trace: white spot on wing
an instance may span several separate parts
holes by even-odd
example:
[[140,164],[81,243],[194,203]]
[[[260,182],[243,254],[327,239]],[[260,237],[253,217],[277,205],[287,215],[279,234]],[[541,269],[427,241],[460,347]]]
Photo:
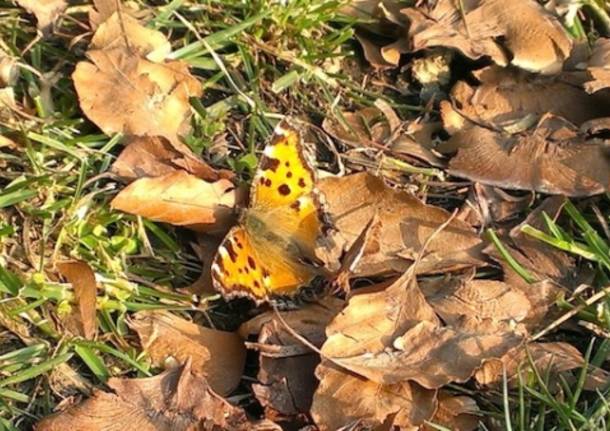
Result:
[[214,262],[211,266],[211,270],[212,272],[218,274],[216,275],[221,275],[221,273],[219,265],[215,263]]
[[268,157],[272,157],[274,156],[276,151],[275,146],[276,145],[267,145],[264,149],[263,154]]
[[224,246],[220,246],[218,250],[219,254],[224,258],[225,258],[229,255],[227,250]]
[[280,123],[275,127],[274,134],[283,136],[287,136],[289,133],[289,131],[283,127],[281,123]]

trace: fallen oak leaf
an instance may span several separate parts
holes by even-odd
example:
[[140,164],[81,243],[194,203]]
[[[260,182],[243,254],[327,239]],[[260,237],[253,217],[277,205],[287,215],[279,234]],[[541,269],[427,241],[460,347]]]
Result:
[[17,4],[36,17],[38,29],[45,35],[50,33],[55,22],[68,6],[68,3],[64,0],[16,0]]
[[433,416],[436,405],[436,391],[423,388],[416,384],[409,382],[402,382],[391,385],[382,385],[337,367],[324,360],[316,370],[316,375],[320,381],[318,388],[315,393],[311,413],[317,426],[323,431],[328,431],[358,427],[352,429],[375,429],[383,424],[390,424],[398,427],[402,430],[416,430]]
[[457,153],[449,162],[449,174],[486,184],[510,189],[533,190],[545,193],[566,195],[574,197],[595,195],[608,190],[610,186],[610,158],[607,153],[603,140],[598,138],[588,139],[577,131],[571,124],[556,117],[545,116],[534,130],[515,135],[499,132],[473,125],[456,132],[447,143],[448,147],[457,149]]
[[236,333],[222,331],[206,328],[167,312],[161,311],[143,311],[135,314],[129,324],[132,329],[138,334],[142,347],[150,356],[155,366],[165,366],[172,361],[183,364],[190,358],[192,371],[205,377],[212,390],[221,395],[227,395],[235,389],[241,380],[246,356],[246,350],[242,340]]
[[545,343],[531,342],[507,352],[502,358],[487,361],[475,374],[475,378],[480,384],[488,386],[496,386],[502,384],[505,374],[510,385],[518,385],[520,372],[524,380],[532,370],[532,366],[540,373],[550,379],[555,379],[560,375],[566,380],[570,380],[566,371],[579,370],[586,366],[588,369],[583,388],[587,390],[601,389],[610,383],[610,377],[607,371],[587,364],[584,357],[573,345],[563,342],[549,342]]
[[112,200],[111,205],[115,209],[149,218],[153,220],[191,228],[198,231],[207,232],[221,231],[226,230],[233,221],[233,211],[236,201],[236,196],[233,184],[229,180],[222,179],[212,183],[207,182],[183,171],[177,171],[172,173],[152,178],[141,178],[135,181],[125,188]]
[[401,10],[409,20],[408,36],[414,51],[435,47],[445,47],[457,49],[465,56],[475,60],[487,55],[499,66],[513,65],[529,71],[546,74],[553,74],[560,71],[565,60],[569,57],[572,47],[571,40],[557,19],[534,0],[523,0],[511,3],[509,8],[503,0],[475,0],[463,2],[463,7],[450,0],[426,1],[416,7],[412,7]]
[[474,72],[479,84],[473,85],[463,81],[458,81],[450,91],[454,106],[458,112],[472,122],[495,130],[516,131],[537,123],[543,115],[549,113],[563,118],[577,125],[591,119],[610,115],[610,104],[607,99],[601,95],[590,95],[575,83],[571,83],[562,79],[561,75],[553,77],[537,76],[521,71],[491,66]]
[[588,61],[587,68],[587,73],[590,79],[584,85],[584,87],[590,94],[610,87],[610,39],[606,38],[600,38],[595,41],[591,56]]
[[58,431],[68,429],[79,431],[102,431],[112,429],[136,429],[140,431],[172,431],[207,430],[214,431],[219,429],[242,430],[279,430],[278,427],[250,422],[243,410],[230,404],[211,389],[204,378],[193,373],[188,362],[184,366],[174,368],[154,377],[139,379],[128,379],[110,378],[108,385],[113,392],[95,390],[92,397],[77,405],[43,419],[35,425],[35,431]]
[[371,353],[378,353],[391,346],[393,340],[422,321],[426,320],[438,325],[440,321],[420,290],[412,268],[390,283],[384,283],[356,291],[349,299],[346,307],[331,321],[326,330],[327,338],[321,350],[323,357],[349,357]]
[[[378,249],[362,255],[358,265],[354,269],[354,276],[366,276],[393,273],[403,273],[413,261],[428,237],[451,216],[443,209],[426,204],[405,192],[391,189],[379,178],[365,172],[338,178],[326,178],[320,181],[318,186],[326,198],[328,208],[337,230],[335,241],[338,248],[348,249],[362,232],[362,230],[376,213],[381,223],[381,230]],[[418,266],[418,273],[433,272],[482,265],[483,261],[479,249],[482,243],[479,237],[466,223],[455,219],[450,222],[449,226],[438,234],[427,249],[427,254]]]
[[386,385],[411,380],[428,389],[437,389],[451,382],[463,383],[468,380],[487,359],[502,357],[506,352],[522,343],[525,335],[524,328],[518,326],[514,328],[508,323],[473,317],[465,317],[457,324],[444,327],[426,320],[420,322],[400,336],[393,340],[393,348],[374,354],[368,353],[347,357],[332,357],[333,362],[373,381]]
[[71,261],[57,262],[56,265],[62,276],[65,277],[72,286],[74,290],[75,301],[78,307],[78,316],[77,320],[81,335],[85,338],[90,340],[95,338],[97,329],[96,302],[97,286],[95,276],[92,269],[85,261]]
[[472,431],[478,428],[481,414],[476,402],[473,398],[462,395],[452,395],[446,391],[440,390],[438,394],[437,408],[435,414],[429,422],[438,426],[425,425],[422,431],[430,431],[437,430],[439,425],[447,429],[454,431]]
[[[329,296],[317,303],[307,305],[301,309],[279,312],[281,320],[274,311],[269,311],[250,320],[240,327],[240,332],[244,338],[253,334],[258,334],[257,343],[246,343],[251,348],[258,350],[260,356],[259,363],[258,382],[251,387],[256,397],[267,412],[267,417],[282,416],[291,416],[309,412],[316,387],[314,371],[320,360],[319,354],[303,344],[290,333],[292,331],[307,339],[311,344],[317,347],[321,346],[326,338],[325,329],[328,323],[339,311],[343,305],[343,300]],[[292,330],[288,331],[284,325],[289,326]]]
[[97,28],[89,46],[89,52],[96,50],[102,50],[106,52],[110,52],[115,49],[121,52],[128,52],[132,55],[145,58],[156,63],[161,63],[168,55],[171,51],[171,45],[167,38],[160,32],[143,26],[134,18],[127,14],[118,12],[114,12]]
[[107,135],[115,134],[163,136],[174,142],[180,134],[188,130],[190,113],[189,97],[200,97],[202,92],[201,84],[189,73],[187,64],[177,61],[159,64],[138,58],[126,52],[115,50],[108,52],[101,50],[87,52],[91,62],[82,61],[77,64],[73,77],[82,110]]
[[435,283],[422,283],[422,289],[429,304],[445,323],[450,325],[458,323],[465,316],[476,316],[482,319],[490,319],[498,321],[510,321],[521,322],[530,314],[531,306],[526,294],[518,288],[504,282],[493,280],[466,280],[455,277],[448,280],[443,278]]
[[112,166],[111,171],[126,181],[132,181],[142,177],[155,177],[181,170],[207,181],[216,181],[221,178],[230,179],[235,175],[231,172],[226,170],[216,170],[195,155],[187,148],[180,148],[180,152],[170,141],[163,137],[145,136],[132,136],[127,139],[126,146]]

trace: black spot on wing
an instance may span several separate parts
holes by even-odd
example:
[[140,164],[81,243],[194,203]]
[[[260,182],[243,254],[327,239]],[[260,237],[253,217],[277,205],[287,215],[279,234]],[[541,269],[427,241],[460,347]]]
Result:
[[305,188],[306,187],[306,183],[304,179],[305,178],[300,178],[298,182],[298,184],[301,188]]
[[291,191],[289,186],[287,184],[283,184],[278,187],[278,189],[279,193],[284,196],[285,196],[289,195]]
[[234,249],[231,241],[227,241],[225,245],[225,249],[226,249],[232,262],[235,263],[237,258],[237,254]]
[[272,183],[271,179],[267,178],[266,180],[265,178],[265,182],[264,185],[268,187],[269,187],[273,184]]
[[256,263],[252,257],[250,256],[248,256],[247,261],[248,261],[248,265],[254,270],[256,269]]
[[294,174],[290,171],[288,171],[286,175],[288,177],[286,178],[291,178],[293,175]]
[[299,200],[295,200],[290,206],[290,207],[298,212],[300,209],[300,202]]
[[281,162],[277,159],[265,156],[261,159],[260,165],[260,169],[263,170],[270,170],[274,172],[276,172],[280,163]]

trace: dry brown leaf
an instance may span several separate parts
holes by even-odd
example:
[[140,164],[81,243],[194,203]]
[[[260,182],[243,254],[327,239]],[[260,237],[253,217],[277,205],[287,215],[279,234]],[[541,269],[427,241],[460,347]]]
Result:
[[402,123],[393,111],[385,113],[377,107],[368,107],[355,112],[342,112],[341,115],[346,124],[327,117],[323,122],[322,127],[330,135],[341,142],[352,147],[357,151],[361,151],[362,147],[369,147],[375,150],[398,156],[409,156],[437,167],[444,167],[445,163],[431,150],[430,142],[423,139],[422,132],[426,126],[419,125],[412,127],[412,134],[409,130],[401,131]]
[[321,382],[315,394],[311,413],[317,426],[323,431],[332,431],[340,429],[366,429],[375,428],[383,424],[397,426],[401,430],[415,430],[433,415],[436,403],[435,397],[436,391],[424,389],[416,384],[408,382],[403,382],[390,385],[381,385],[323,362],[315,372]]
[[163,136],[172,141],[188,130],[190,114],[189,97],[201,97],[202,90],[199,81],[190,74],[185,63],[175,61],[157,64],[116,49],[109,52],[101,50],[91,51],[87,54],[92,62],[83,61],[78,63],[73,78],[82,110],[107,135],[118,133],[136,135]]
[[[319,355],[294,338],[281,322],[275,312],[269,311],[243,324],[239,331],[244,337],[250,334],[258,334],[257,343],[249,343],[250,347],[258,350],[260,355],[260,366],[257,383],[252,388],[256,397],[267,412],[267,416],[290,416],[309,412],[313,395],[317,385],[313,372],[320,361]],[[295,332],[304,337],[315,346],[321,346],[325,339],[325,329],[329,321],[336,315],[343,305],[343,301],[333,297],[327,297],[319,303],[309,304],[299,309],[280,313],[285,323]]]
[[[478,428],[480,420],[480,411],[475,400],[467,396],[454,396],[445,391],[439,391],[438,396],[437,410],[430,422],[444,427],[453,431],[472,431]],[[422,431],[432,431],[439,428],[425,425]]]
[[[504,369],[510,384],[518,385],[518,373],[522,373],[522,378],[527,379],[526,375],[532,371],[531,367],[532,363],[540,374],[555,379],[562,373],[567,380],[566,371],[579,370],[586,365],[584,357],[575,347],[568,343],[562,342],[539,343],[533,342],[510,351],[502,358],[488,361],[476,372],[475,377],[480,384],[487,385],[497,385],[502,383]],[[584,388],[588,390],[594,390],[606,386],[610,380],[607,372],[599,368],[589,366]]]
[[56,264],[61,275],[67,279],[74,289],[75,301],[78,306],[78,326],[80,330],[80,335],[87,339],[94,339],[97,329],[96,302],[97,286],[95,276],[90,266],[85,261],[69,261],[59,262]]
[[536,76],[523,72],[493,66],[474,72],[480,83],[476,86],[460,81],[453,87],[451,94],[455,106],[460,113],[473,122],[494,129],[517,132],[537,123],[542,116],[549,113],[562,117],[577,125],[594,118],[610,115],[610,102],[602,95],[590,95],[577,85],[566,82],[557,77]]
[[[338,231],[336,242],[347,250],[361,233],[364,226],[377,214],[382,226],[378,249],[363,255],[355,269],[354,276],[404,272],[420,251],[424,243],[436,229],[450,217],[449,213],[440,208],[424,204],[416,198],[404,192],[391,189],[379,178],[367,173],[360,173],[339,178],[327,178],[321,181],[319,187],[324,194],[333,220]],[[458,220],[453,220],[446,229],[436,235],[429,245],[426,255],[418,267],[418,272],[436,272],[482,264],[481,256],[478,248],[482,241],[467,224]]]
[[240,408],[233,406],[211,390],[204,378],[192,373],[188,362],[185,366],[174,368],[155,377],[139,379],[123,379],[113,378],[108,381],[108,385],[114,392],[95,391],[92,397],[81,403],[66,410],[43,419],[34,427],[38,431],[62,431],[68,429],[78,431],[101,431],[120,428],[125,430],[134,429],[141,431],[179,431],[231,429],[236,431],[243,430],[280,430],[278,427],[261,427],[249,422],[244,411]]
[[36,17],[38,29],[44,34],[48,34],[51,30],[56,21],[63,12],[67,8],[68,4],[65,0],[16,0],[17,4]]
[[391,345],[394,339],[424,320],[432,322],[437,325],[440,323],[434,311],[427,302],[419,288],[411,269],[390,284],[384,283],[380,285],[367,288],[363,294],[357,291],[351,297],[345,309],[339,313],[327,327],[326,332],[328,337],[322,348],[323,357],[348,357],[380,352]]
[[235,389],[241,380],[245,362],[246,350],[242,339],[235,333],[209,329],[183,319],[170,313],[162,311],[143,311],[135,314],[129,325],[138,333],[142,347],[150,356],[154,365],[159,367],[183,364],[190,358],[192,371],[205,376],[211,388],[220,395],[227,395]]
[[433,284],[422,284],[426,298],[434,310],[447,325],[456,324],[465,316],[476,316],[482,319],[489,319],[499,321],[512,321],[521,322],[530,314],[531,306],[527,296],[519,289],[504,282],[492,280],[465,280],[458,278],[446,280],[442,279]]
[[470,191],[467,199],[461,207],[458,218],[467,222],[473,226],[479,226],[483,228],[501,222],[513,219],[520,214],[526,211],[534,201],[535,197],[534,193],[530,192],[518,195],[511,194],[499,188],[488,186],[478,183],[474,183]]
[[143,178],[136,180],[119,193],[111,203],[112,207],[119,210],[149,218],[153,220],[191,228],[199,231],[212,232],[224,231],[233,221],[233,209],[235,205],[235,193],[233,184],[229,180],[222,179],[213,183],[209,183],[183,171],[176,172],[153,178]]
[[231,179],[234,175],[230,171],[214,169],[187,149],[180,148],[180,151],[166,139],[162,137],[138,137],[134,136],[127,139],[126,146],[112,166],[111,171],[129,182],[144,177],[156,177],[171,173],[179,170],[183,170],[200,178],[207,181],[216,181],[221,178]]
[[449,171],[452,175],[487,184],[510,189],[534,190],[545,193],[573,196],[587,196],[602,193],[610,188],[610,157],[606,151],[604,141],[597,138],[587,139],[576,131],[571,124],[557,117],[545,116],[534,130],[516,135],[507,134],[476,126],[471,126],[454,134],[448,142],[448,146],[457,148],[457,153],[449,162]]
[[114,50],[121,52],[126,52],[138,57],[141,57],[156,63],[161,63],[171,51],[171,44],[161,32],[142,26],[139,22],[128,14],[115,12],[102,23],[96,31],[92,39],[89,47],[89,51],[100,50],[107,52]]
[[590,79],[584,86],[587,91],[591,93],[610,87],[610,39],[604,38],[598,38],[595,43],[592,54],[588,62],[587,72]]
[[497,64],[503,66],[510,64],[529,71],[547,74],[552,74],[561,70],[563,63],[570,55],[572,42],[559,21],[534,0],[524,0],[508,4],[502,0],[468,0],[458,3],[451,0],[426,1],[417,8],[407,8],[402,11],[411,22],[408,32],[414,51],[434,47],[445,47],[457,49],[470,59],[478,59],[487,55]]
[[524,338],[524,329],[518,326],[514,328],[509,324],[469,316],[453,326],[441,326],[427,320],[423,320],[393,341],[393,348],[374,354],[369,353],[348,357],[332,357],[333,361],[350,370],[373,381],[386,385],[412,380],[426,388],[433,389],[439,388],[451,382],[466,382],[484,362],[493,358],[500,358],[513,348],[521,344]]

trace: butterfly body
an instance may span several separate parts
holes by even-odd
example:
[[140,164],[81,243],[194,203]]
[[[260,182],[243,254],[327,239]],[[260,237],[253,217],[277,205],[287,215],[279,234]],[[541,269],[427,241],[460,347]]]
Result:
[[316,177],[299,132],[287,122],[282,122],[276,129],[274,136],[263,152],[251,189],[249,206],[241,213],[238,224],[227,235],[220,247],[212,265],[212,274],[215,287],[226,297],[246,296],[259,303],[278,296],[294,296],[302,286],[306,286],[318,277],[325,274],[324,268],[317,265],[315,250],[326,238],[330,222],[324,210],[320,195],[315,186]]

